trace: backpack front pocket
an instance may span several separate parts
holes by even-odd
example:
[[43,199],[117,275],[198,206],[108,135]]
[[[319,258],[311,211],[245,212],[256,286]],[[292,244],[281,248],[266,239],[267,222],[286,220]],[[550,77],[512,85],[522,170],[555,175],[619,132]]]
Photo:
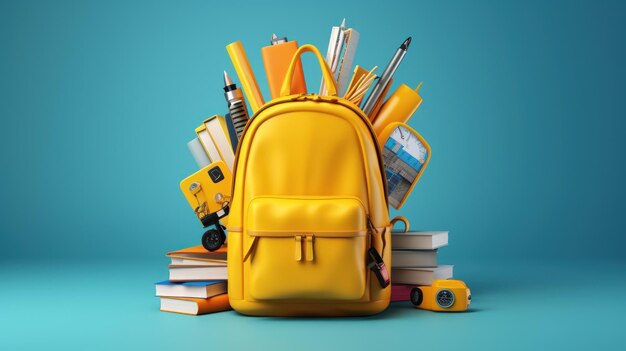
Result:
[[358,300],[364,296],[367,284],[366,252],[369,246],[367,215],[360,200],[355,197],[256,197],[250,203],[248,209],[246,234],[244,248],[244,272],[246,289],[251,297],[256,300]]

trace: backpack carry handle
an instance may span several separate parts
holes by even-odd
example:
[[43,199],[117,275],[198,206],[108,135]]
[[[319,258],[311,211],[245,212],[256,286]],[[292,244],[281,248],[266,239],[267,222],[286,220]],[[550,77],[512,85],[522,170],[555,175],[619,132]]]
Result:
[[280,92],[280,96],[286,96],[291,95],[291,84],[295,67],[302,53],[307,52],[313,52],[316,56],[320,65],[325,83],[328,95],[333,96],[337,94],[336,82],[335,81],[329,67],[319,51],[316,47],[310,44],[306,44],[298,48],[292,59],[281,88]]

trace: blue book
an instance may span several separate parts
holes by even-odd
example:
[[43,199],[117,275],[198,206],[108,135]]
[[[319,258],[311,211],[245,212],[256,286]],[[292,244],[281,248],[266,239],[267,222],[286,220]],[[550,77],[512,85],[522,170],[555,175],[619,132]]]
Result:
[[156,291],[156,296],[178,297],[197,298],[206,298],[222,294],[227,292],[227,281],[223,280],[202,281],[186,282],[172,282],[167,280],[161,282],[155,283]]

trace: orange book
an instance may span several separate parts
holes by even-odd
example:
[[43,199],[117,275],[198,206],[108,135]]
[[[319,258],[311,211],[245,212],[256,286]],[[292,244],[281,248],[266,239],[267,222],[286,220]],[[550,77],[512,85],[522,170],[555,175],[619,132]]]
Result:
[[188,259],[202,261],[220,262],[225,264],[227,259],[227,243],[226,243],[216,251],[211,252],[207,250],[201,245],[196,246],[187,248],[180,250],[168,252],[165,256],[172,258]]
[[193,315],[199,315],[225,311],[232,309],[229,303],[228,294],[223,294],[204,299],[194,298],[178,298],[162,297],[160,311],[170,312]]

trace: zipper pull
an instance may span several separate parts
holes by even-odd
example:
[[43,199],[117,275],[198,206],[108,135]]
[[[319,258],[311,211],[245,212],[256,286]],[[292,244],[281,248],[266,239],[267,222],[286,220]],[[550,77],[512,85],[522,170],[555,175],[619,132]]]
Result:
[[314,237],[313,235],[310,235],[305,237],[306,239],[306,260],[309,261],[313,261],[314,259],[313,241]]
[[295,248],[295,253],[294,257],[296,261],[301,261],[302,259],[302,236],[300,235],[296,235],[295,238],[295,243],[296,241]]

